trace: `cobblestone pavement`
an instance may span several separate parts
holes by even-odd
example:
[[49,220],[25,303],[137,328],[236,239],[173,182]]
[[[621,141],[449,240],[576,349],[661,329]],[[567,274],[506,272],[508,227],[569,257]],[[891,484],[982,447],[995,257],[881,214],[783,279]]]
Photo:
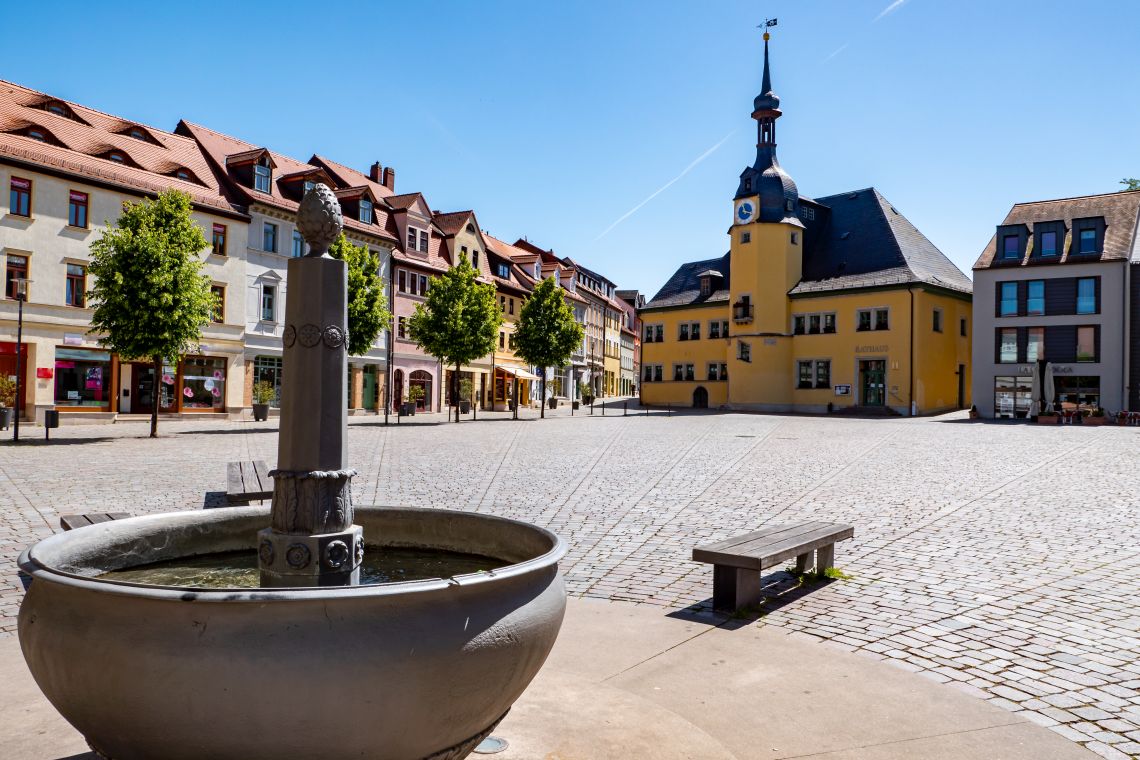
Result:
[[[1140,462],[1140,429],[973,424],[957,418],[872,420],[715,414],[569,417],[560,409],[552,419],[511,422],[502,415],[454,426],[431,414],[387,428],[375,417],[352,418],[349,437],[357,503],[439,506],[524,518],[558,531],[572,546],[563,566],[570,593],[675,608],[707,609],[712,587],[712,568],[689,561],[691,546],[781,521],[818,518],[854,523],[857,538],[837,546],[837,565],[852,577],[800,590],[778,572],[760,624],[780,626],[927,676],[1022,714],[1107,758],[1140,757]],[[0,446],[0,635],[12,634],[22,589],[13,560],[25,545],[56,530],[60,513],[102,511],[156,512],[221,504],[226,460],[275,457],[277,431],[271,422],[163,422],[161,439],[148,440],[142,423],[62,428],[51,445]]]

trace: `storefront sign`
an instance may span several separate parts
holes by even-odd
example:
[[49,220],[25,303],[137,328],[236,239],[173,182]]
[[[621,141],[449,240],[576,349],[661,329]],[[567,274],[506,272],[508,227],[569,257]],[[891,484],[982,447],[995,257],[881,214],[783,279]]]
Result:
[[871,346],[857,346],[855,350],[856,353],[887,353],[890,347],[886,345],[873,345]]
[[838,385],[834,386],[834,391],[836,396],[846,396],[850,395],[851,391],[851,385],[846,384],[844,385]]
[[68,400],[78,400],[80,397],[79,391],[75,390],[71,390],[67,392],[67,396]]
[[54,374],[52,368],[40,367],[42,368],[37,368],[36,374],[37,378],[42,379],[52,379]]
[[774,338],[764,338],[762,343],[766,346],[773,346],[777,345],[777,340]]
[[64,334],[63,345],[72,346],[81,346],[83,343],[83,336],[78,334]]

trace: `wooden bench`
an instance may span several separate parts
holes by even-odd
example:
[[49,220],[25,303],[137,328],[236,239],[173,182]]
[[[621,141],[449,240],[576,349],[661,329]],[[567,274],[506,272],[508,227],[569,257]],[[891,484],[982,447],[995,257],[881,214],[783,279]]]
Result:
[[813,551],[815,555],[814,570],[820,574],[834,565],[834,543],[854,537],[854,526],[818,521],[809,521],[799,523],[770,526],[758,531],[726,539],[693,549],[693,561],[714,564],[713,608],[720,611],[730,611],[759,604],[762,598],[760,581],[762,572],[793,557],[797,557],[796,570],[800,574],[810,569]]
[[116,512],[114,513],[76,514],[61,515],[60,520],[60,525],[66,531],[104,522],[131,517],[129,513]]
[[273,483],[268,474],[269,470],[265,462],[260,460],[249,461],[229,462],[227,466],[227,485],[226,500],[228,504],[249,504],[255,501],[259,502],[272,498]]

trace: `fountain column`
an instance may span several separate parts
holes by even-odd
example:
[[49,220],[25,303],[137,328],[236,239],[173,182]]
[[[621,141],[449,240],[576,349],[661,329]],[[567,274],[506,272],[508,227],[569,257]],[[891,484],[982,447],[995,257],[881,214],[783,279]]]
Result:
[[283,334],[283,375],[277,468],[270,473],[274,480],[270,527],[259,532],[259,564],[262,587],[298,587],[351,585],[359,582],[359,569],[364,550],[362,527],[354,525],[350,482],[356,471],[347,468],[347,263],[329,256],[328,250],[344,227],[339,202],[328,187],[319,183],[304,196],[297,215],[297,227],[311,249],[306,256],[288,262],[285,330]]

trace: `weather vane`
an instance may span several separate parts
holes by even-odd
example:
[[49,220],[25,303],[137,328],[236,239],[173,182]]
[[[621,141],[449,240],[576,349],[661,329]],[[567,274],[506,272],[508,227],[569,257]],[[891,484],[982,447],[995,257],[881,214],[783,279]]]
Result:
[[769,41],[770,35],[767,29],[773,27],[777,26],[778,21],[775,17],[771,19],[765,19],[765,23],[756,27],[765,29],[763,37],[765,41]]

